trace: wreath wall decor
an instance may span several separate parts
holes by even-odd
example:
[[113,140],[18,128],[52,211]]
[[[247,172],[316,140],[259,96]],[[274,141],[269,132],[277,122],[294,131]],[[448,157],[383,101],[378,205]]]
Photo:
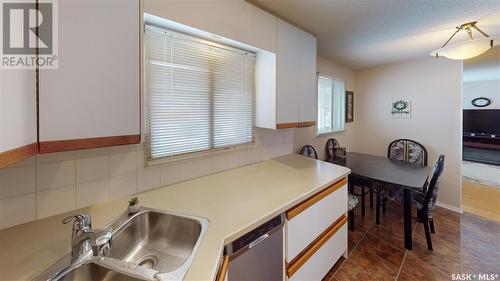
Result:
[[392,102],[391,111],[391,116],[394,118],[410,118],[411,116],[411,105],[410,101],[400,100],[396,100],[398,101]]

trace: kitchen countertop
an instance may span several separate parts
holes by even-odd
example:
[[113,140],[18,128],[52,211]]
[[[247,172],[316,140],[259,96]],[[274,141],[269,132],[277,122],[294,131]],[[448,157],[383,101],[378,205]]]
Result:
[[[198,178],[138,194],[142,206],[193,215],[207,218],[210,222],[208,229],[189,270],[184,280],[214,280],[224,245],[269,219],[281,213],[332,183],[348,175],[350,170],[343,167],[293,154]],[[13,227],[0,231],[0,280],[30,280],[46,269],[70,251],[71,225],[62,225],[61,220],[69,214],[80,212],[89,213],[92,217],[93,228],[100,228],[108,224],[126,210],[128,198],[123,198]]]

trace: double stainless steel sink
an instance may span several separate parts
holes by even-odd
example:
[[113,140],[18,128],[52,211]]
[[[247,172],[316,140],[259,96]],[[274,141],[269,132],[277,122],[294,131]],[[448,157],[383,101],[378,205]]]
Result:
[[80,281],[119,280],[182,280],[190,267],[209,224],[208,220],[204,218],[168,212],[146,208],[142,208],[139,212],[133,215],[124,214],[109,225],[105,229],[111,232],[111,239],[106,247],[95,257],[90,250],[78,260],[68,265],[68,257],[64,258],[36,278],[34,280],[76,280]]

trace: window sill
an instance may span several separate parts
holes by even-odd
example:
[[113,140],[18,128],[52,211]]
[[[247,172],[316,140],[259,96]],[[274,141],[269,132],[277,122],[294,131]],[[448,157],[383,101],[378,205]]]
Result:
[[316,137],[322,137],[332,135],[340,134],[345,132],[346,130],[347,129],[344,129],[335,131],[320,133],[316,134]]
[[192,160],[197,158],[201,158],[221,154],[228,152],[232,152],[236,151],[245,150],[248,148],[252,148],[256,146],[255,142],[244,144],[223,148],[204,151],[191,153],[182,155],[167,157],[160,158],[152,160],[146,160],[146,166],[149,167],[156,166],[164,164],[171,164],[177,162],[188,160]]

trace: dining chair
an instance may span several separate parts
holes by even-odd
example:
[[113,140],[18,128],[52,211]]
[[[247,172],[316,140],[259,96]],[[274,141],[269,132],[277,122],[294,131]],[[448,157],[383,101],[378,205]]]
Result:
[[[373,208],[373,190],[369,184],[364,184],[359,182],[354,186],[358,186],[361,190],[359,194],[357,193],[353,190],[354,195],[359,196],[361,201],[361,210],[362,216],[365,216],[365,200],[366,194],[370,193],[370,208]],[[335,156],[335,148],[340,147],[340,143],[334,138],[329,138],[331,139],[328,139],[325,146],[328,159],[333,159]]]
[[325,146],[328,159],[333,159],[335,156],[335,148],[340,147],[340,145],[338,141],[334,138],[329,138],[331,139],[328,139]]
[[[431,179],[424,188],[423,192],[413,193],[412,200],[412,205],[416,207],[417,211],[417,221],[423,224],[425,232],[428,249],[432,251],[431,233],[435,233],[435,230],[433,218],[433,210],[435,209],[437,196],[439,188],[439,179],[444,169],[445,155],[440,155],[434,166]],[[393,198],[402,203],[404,199],[402,190],[394,193]]]
[[[428,154],[426,148],[420,143],[414,140],[408,139],[396,139],[388,145],[387,153],[387,157],[391,159],[412,163],[418,165],[427,166],[428,160]],[[385,213],[386,211],[386,204],[389,198],[393,197],[394,192],[392,188],[388,187],[381,186],[373,190],[377,197],[376,200],[376,211],[377,217],[379,217],[380,211],[380,207],[382,207],[382,212]],[[379,219],[377,219],[377,224],[379,224]],[[400,189],[396,189],[397,192]]]
[[299,153],[300,154],[311,158],[318,159],[317,153],[315,149],[312,145],[304,145],[301,149]]
[[[357,197],[349,193],[348,194],[348,198],[347,202],[348,212],[349,223],[350,225],[349,227],[351,231],[354,231],[354,209],[357,205],[359,201]],[[304,145],[301,149],[299,153],[310,158],[318,159],[318,157],[316,151],[312,145]]]

